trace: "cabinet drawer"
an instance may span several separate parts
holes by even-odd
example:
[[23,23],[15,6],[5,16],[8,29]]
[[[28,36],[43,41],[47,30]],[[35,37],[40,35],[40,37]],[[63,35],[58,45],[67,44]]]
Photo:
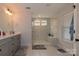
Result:
[[0,40],[0,46],[7,43],[8,42],[10,42],[12,40],[9,38],[5,39]]

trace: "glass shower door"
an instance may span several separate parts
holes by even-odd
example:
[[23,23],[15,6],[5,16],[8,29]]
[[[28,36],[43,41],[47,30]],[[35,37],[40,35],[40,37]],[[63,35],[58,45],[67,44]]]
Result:
[[32,26],[33,24],[32,29],[33,32],[32,33],[33,40],[32,41],[33,45],[40,44],[44,44],[42,45],[49,43],[47,42],[48,38],[49,28],[49,24],[48,26],[49,22],[48,23],[49,19],[48,21],[45,17],[45,19],[43,18],[38,18],[40,19],[35,19],[31,22],[33,22]]

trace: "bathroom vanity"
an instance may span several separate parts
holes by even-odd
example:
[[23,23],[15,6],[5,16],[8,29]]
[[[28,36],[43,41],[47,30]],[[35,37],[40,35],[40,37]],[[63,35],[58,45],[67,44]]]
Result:
[[21,34],[20,33],[17,33],[13,34],[7,35],[0,37],[0,56],[10,56],[14,55],[16,51],[20,48],[20,42]]
[[20,37],[21,37],[20,33],[16,33],[16,31],[13,35],[14,29],[13,25],[14,27],[13,23],[14,25],[13,19],[13,15],[10,15],[5,12],[10,9],[6,7],[5,6],[5,11],[2,7],[0,10],[0,56],[9,56],[14,55],[16,51],[20,48]]

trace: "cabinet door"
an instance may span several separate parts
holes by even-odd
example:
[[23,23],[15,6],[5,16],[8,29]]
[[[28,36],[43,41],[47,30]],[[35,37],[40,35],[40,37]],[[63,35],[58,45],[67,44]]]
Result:
[[9,45],[9,49],[8,47],[9,51],[9,55],[12,56],[14,53],[14,48],[13,41],[12,39],[9,43],[8,41]]
[[20,35],[16,35],[18,36],[14,36],[13,39],[14,44],[16,48],[16,50],[20,48]]
[[0,46],[0,56],[8,56],[9,55],[9,51],[8,47],[9,49],[9,45],[10,44],[6,43]]
[[0,46],[7,43],[8,42],[12,40],[9,38],[7,38],[5,39],[0,40]]
[[11,53],[14,54],[15,54],[15,52],[19,49],[20,45],[20,41],[18,37],[16,36],[15,36],[10,39],[12,39],[10,43],[11,43]]
[[16,43],[15,39],[12,39],[9,43],[9,49],[10,53],[9,51],[10,55],[13,55],[16,51],[16,47],[17,49],[16,44]]
[[17,49],[21,48],[20,47],[21,41],[20,43],[21,36],[19,35],[17,35],[16,39],[17,45]]

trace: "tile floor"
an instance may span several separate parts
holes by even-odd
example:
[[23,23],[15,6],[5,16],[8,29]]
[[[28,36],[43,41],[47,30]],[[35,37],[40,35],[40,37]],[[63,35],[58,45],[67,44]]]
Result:
[[17,56],[72,56],[72,54],[66,53],[62,53],[57,50],[57,48],[60,48],[56,45],[58,44],[54,44],[58,42],[56,42],[53,44],[46,40],[33,40],[34,44],[33,45],[35,44],[36,45],[42,44],[46,46],[45,47],[48,49],[44,50],[32,50],[32,46],[27,47],[29,48],[24,47],[18,50],[16,54],[14,55]]
[[16,56],[73,56],[70,54],[66,53],[62,53],[58,51],[56,47],[50,45],[46,45],[46,48],[48,49],[44,50],[32,50],[32,47],[30,46],[27,48],[24,47],[24,48],[19,49],[15,55]]

